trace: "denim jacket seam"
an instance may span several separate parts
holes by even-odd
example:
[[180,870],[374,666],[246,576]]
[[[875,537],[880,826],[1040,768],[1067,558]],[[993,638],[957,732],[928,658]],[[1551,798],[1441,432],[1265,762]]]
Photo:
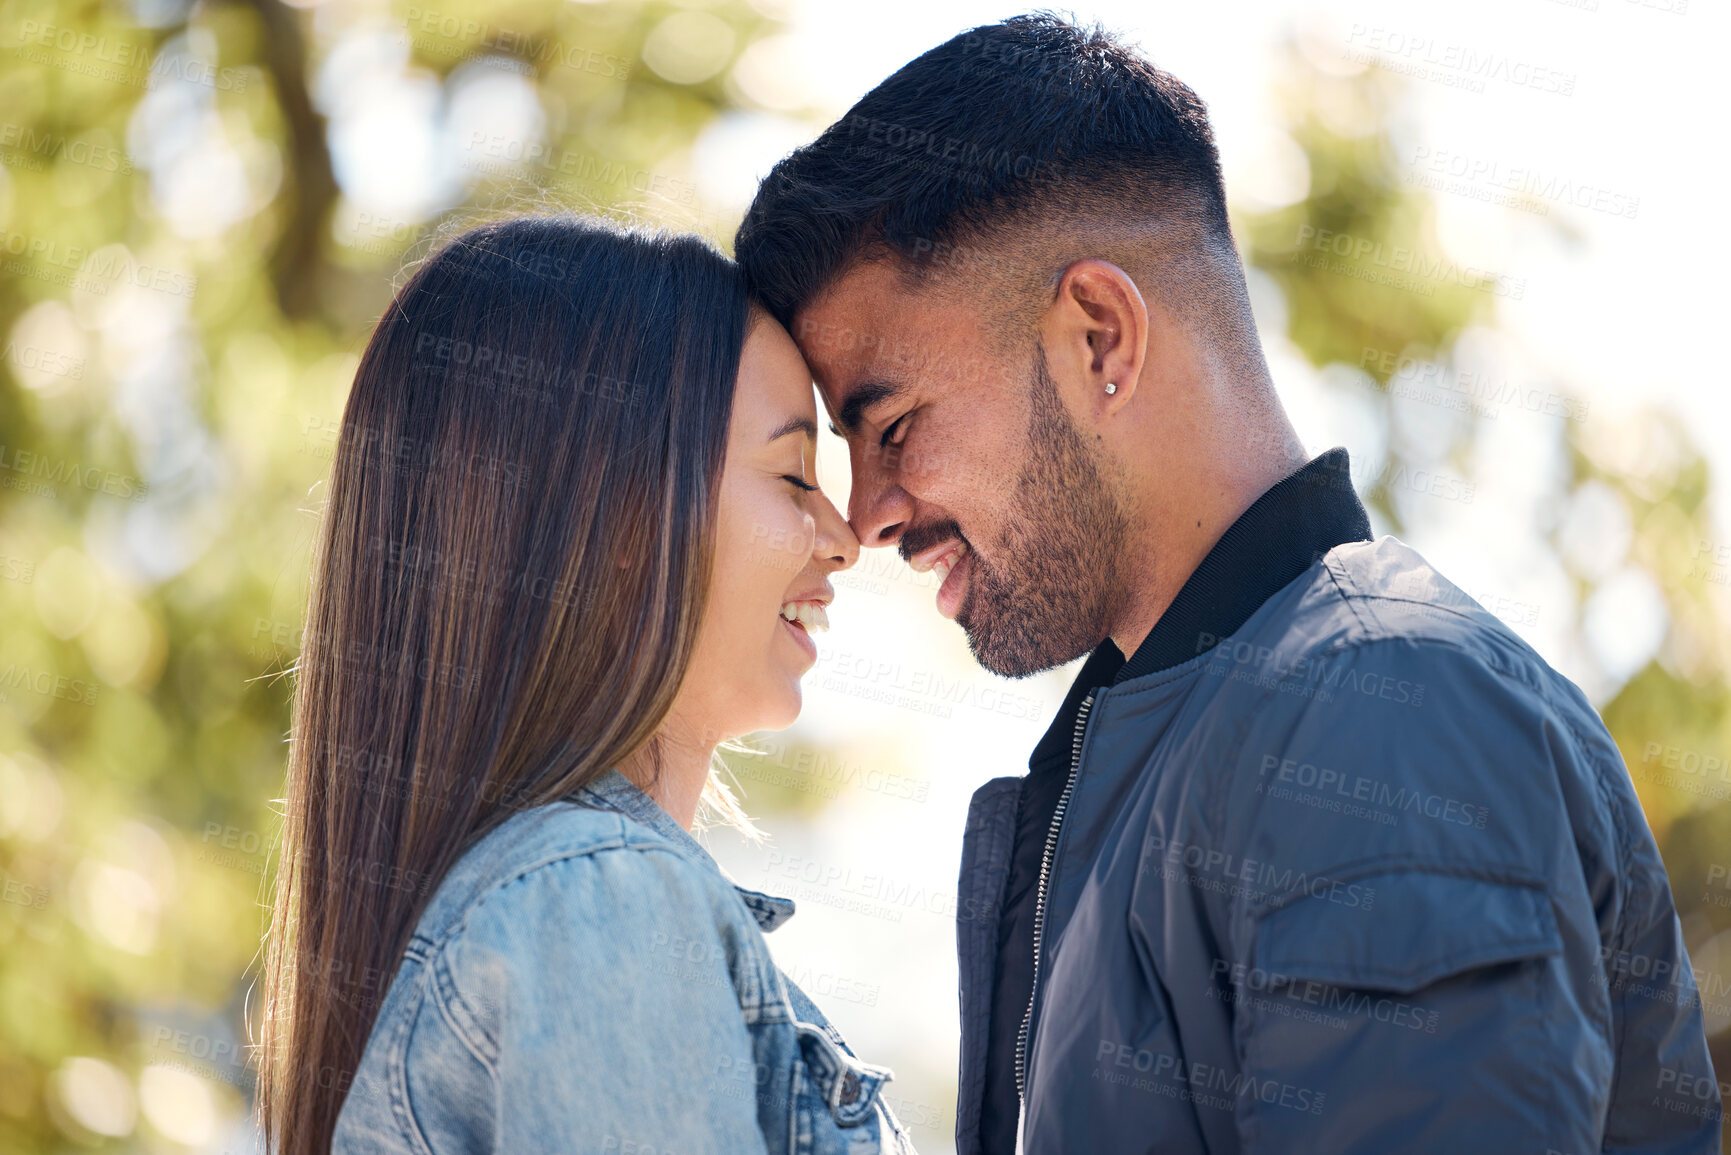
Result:
[[477,893],[470,897],[463,909],[448,921],[435,937],[419,935],[429,954],[441,953],[449,943],[466,931],[468,923],[480,906],[499,891],[539,870],[565,862],[594,856],[604,851],[624,849],[641,849],[656,844],[631,842],[626,825],[627,819],[614,815],[619,820],[620,828],[606,837],[578,847],[570,847],[548,852],[539,858],[512,867],[491,880]]
[[421,1127],[408,1096],[408,1074],[409,1052],[415,1022],[426,999],[428,976],[424,969],[418,977],[419,985],[413,1004],[400,1010],[391,1026],[395,1036],[389,1049],[388,1075],[390,1084],[388,1095],[390,1110],[398,1129],[408,1146],[419,1155],[435,1155],[431,1145]]
[[[665,853],[692,870],[708,885],[715,886],[739,903],[746,924],[756,930],[756,920],[728,880],[651,831],[648,838],[633,839],[627,826],[631,821],[628,816],[619,815],[622,829],[616,839],[550,855],[509,872],[475,895],[462,913],[436,940],[435,979],[440,1013],[467,1048],[493,1072],[495,1062],[488,1059],[488,1051],[497,1056],[500,1044],[491,1038],[475,1040],[458,1027],[458,1015],[444,1003],[447,974],[453,997],[463,997],[455,972],[443,964],[450,947],[466,933],[470,922],[485,902],[503,889],[540,871],[607,852]],[[782,1021],[774,1012],[781,1010],[790,1022],[795,1020],[776,997],[774,962],[764,943],[742,935],[743,957],[739,975],[733,980],[735,995],[747,1025]]]
[[[481,1027],[467,998],[459,985],[447,951],[442,951],[430,965],[430,977],[435,995],[434,1004],[447,1028],[474,1056],[492,1078],[497,1079],[497,1064],[502,1049],[498,1040],[493,1038]],[[471,1037],[471,1028],[478,1037]]]

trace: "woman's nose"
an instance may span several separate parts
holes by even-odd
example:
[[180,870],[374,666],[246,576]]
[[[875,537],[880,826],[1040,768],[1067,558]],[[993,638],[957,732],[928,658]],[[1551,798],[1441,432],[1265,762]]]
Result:
[[813,553],[816,561],[834,571],[845,570],[857,563],[861,544],[848,522],[826,495],[822,496]]

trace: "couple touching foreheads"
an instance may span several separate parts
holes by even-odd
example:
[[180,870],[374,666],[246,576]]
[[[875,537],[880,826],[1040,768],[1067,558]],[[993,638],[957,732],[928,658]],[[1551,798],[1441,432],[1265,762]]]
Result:
[[[961,626],[980,665],[1013,678],[1087,658],[1027,768],[981,786],[967,816],[957,899],[961,1036],[958,1152],[1716,1152],[1717,1091],[1668,881],[1617,749],[1582,693],[1396,538],[1374,539],[1341,448],[1307,461],[1262,360],[1204,105],[1187,87],[1105,33],[1033,15],[973,30],[912,61],[766,178],[727,258],[700,240],[571,218],[518,219],[472,229],[429,257],[402,286],[361,358],[334,459],[297,679],[284,849],[270,948],[262,1111],[278,1152],[901,1152],[913,1149],[883,1090],[891,1072],[856,1056],[765,946],[793,903],[733,885],[689,832],[703,813],[744,821],[711,769],[720,740],[793,724],[838,573],[881,546],[941,578],[936,609]],[[845,519],[814,481],[819,420],[847,438],[853,479]],[[423,355],[428,335],[478,351],[464,371]],[[628,382],[603,396],[574,382]]]

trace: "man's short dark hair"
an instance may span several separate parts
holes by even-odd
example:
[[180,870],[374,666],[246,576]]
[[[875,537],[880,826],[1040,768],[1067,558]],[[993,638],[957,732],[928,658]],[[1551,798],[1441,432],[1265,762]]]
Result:
[[921,55],[880,84],[816,140],[780,161],[764,181],[736,236],[735,250],[753,291],[784,325],[860,258],[893,255],[910,276],[985,274],[1022,259],[1007,233],[1123,226],[1159,240],[1193,286],[1205,281],[1238,305],[1246,301],[1228,220],[1219,162],[1204,104],[1192,90],[1101,29],[1082,27],[1040,12],[974,28]]

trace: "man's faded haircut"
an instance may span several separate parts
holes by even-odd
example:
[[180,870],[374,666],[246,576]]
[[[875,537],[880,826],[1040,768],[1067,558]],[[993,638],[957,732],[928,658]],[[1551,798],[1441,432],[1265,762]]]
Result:
[[925,53],[882,82],[817,139],[779,162],[762,184],[736,236],[735,253],[757,298],[791,331],[794,315],[859,261],[893,258],[910,282],[925,283],[951,272],[959,285],[986,286],[1024,298],[999,310],[1005,320],[1028,313],[1070,261],[1092,255],[1120,263],[1178,313],[1236,346],[1250,317],[1241,269],[1232,241],[1218,156],[1203,102],[1192,90],[1098,27],[1079,27],[1053,14],[1035,13],[972,29]]

